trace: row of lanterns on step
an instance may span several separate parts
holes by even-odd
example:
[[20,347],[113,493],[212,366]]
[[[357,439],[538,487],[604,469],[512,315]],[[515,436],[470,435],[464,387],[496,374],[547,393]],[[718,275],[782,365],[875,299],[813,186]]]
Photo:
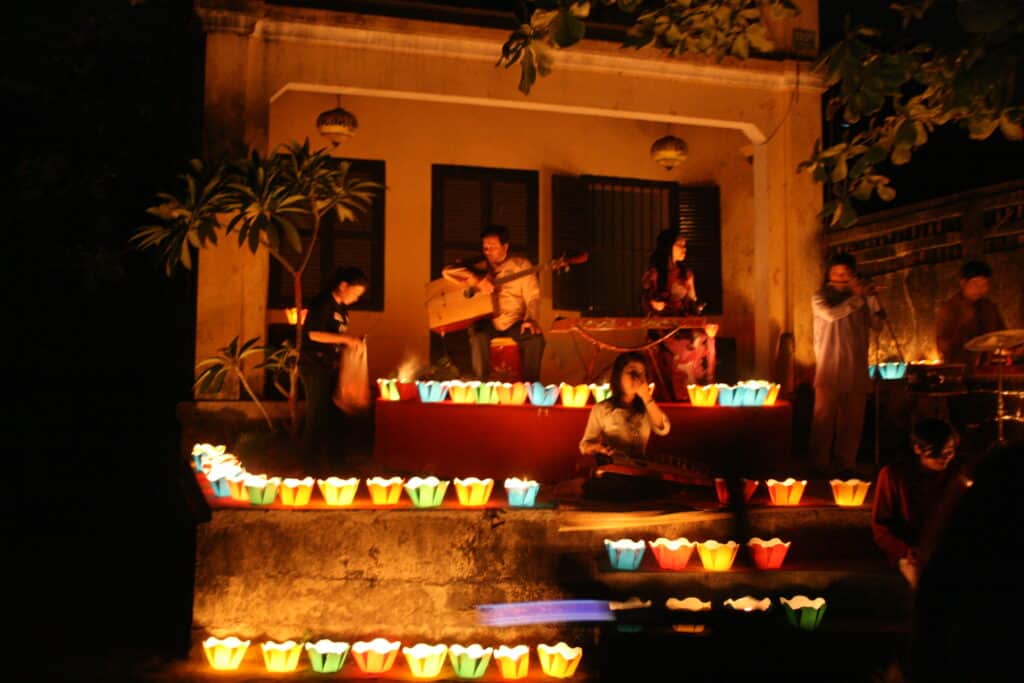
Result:
[[[820,625],[825,614],[827,602],[824,597],[811,598],[804,595],[795,595],[791,597],[780,597],[779,602],[784,609],[787,622],[793,627],[807,631],[816,630]],[[771,597],[757,598],[750,596],[725,599],[721,605],[727,609],[726,614],[738,614],[744,619],[767,614],[772,608]],[[684,599],[670,598],[666,600],[665,606],[670,612],[678,614],[688,614],[692,620],[699,615],[711,612],[713,603],[695,597],[688,597]],[[672,629],[681,632],[698,633],[704,630],[704,623],[674,623]],[[640,601],[634,598],[630,609],[651,608],[651,601]]]
[[[829,481],[835,503],[842,507],[854,507],[864,505],[871,482],[856,479],[843,480],[833,479]],[[778,506],[794,506],[800,503],[808,480],[798,480],[791,478],[782,481],[768,479],[765,483],[772,504]],[[723,506],[729,504],[731,497],[727,481],[722,478],[715,478],[716,495]],[[748,504],[759,485],[759,480],[744,479],[740,480],[744,502]]]
[[[303,643],[266,641],[260,645],[266,671],[281,673],[298,671],[302,650],[307,651],[310,667],[316,673],[338,673],[343,666],[350,652],[359,670],[365,674],[378,675],[392,671],[400,650],[404,657],[410,674],[415,679],[432,679],[440,677],[446,661],[450,663],[456,677],[463,679],[478,679],[484,676],[493,657],[497,663],[503,680],[515,680],[527,677],[530,667],[530,648],[525,645],[490,647],[473,644],[469,646],[420,643],[412,646],[403,647],[401,642],[377,638],[370,641],[347,642],[324,640]],[[543,674],[555,678],[569,678],[575,673],[582,659],[582,649],[560,642],[555,645],[540,644],[535,647]],[[211,667],[216,670],[238,670],[251,642],[233,637],[222,639],[210,637],[203,641],[204,652]]]
[[[739,544],[731,540],[724,543],[713,540],[701,542],[692,542],[685,538],[671,539],[660,537],[653,541],[622,539],[615,540],[603,539],[610,566],[617,571],[634,571],[639,570],[648,545],[660,569],[679,571],[685,570],[695,547],[705,571],[723,572],[731,569],[738,553]],[[759,569],[772,570],[781,568],[791,543],[777,538],[766,540],[755,537],[748,541],[747,546],[754,563]]]

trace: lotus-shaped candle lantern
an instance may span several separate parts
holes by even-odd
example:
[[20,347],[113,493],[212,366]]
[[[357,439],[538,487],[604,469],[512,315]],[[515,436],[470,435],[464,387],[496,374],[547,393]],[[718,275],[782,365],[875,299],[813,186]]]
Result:
[[489,405],[498,404],[500,399],[498,388],[503,384],[495,381],[480,383],[477,387],[477,395],[476,402],[479,404],[485,404]]
[[394,664],[401,646],[401,641],[389,641],[384,638],[376,638],[371,641],[356,641],[351,648],[351,653],[359,668],[364,673],[377,674],[389,671]]
[[280,477],[267,477],[264,475],[249,475],[245,482],[245,486],[248,493],[250,503],[254,505],[271,505],[276,499],[281,482]]
[[666,600],[665,607],[671,611],[677,611],[693,613],[707,611],[711,611],[712,603],[709,601],[703,601],[695,597],[688,597],[683,599],[670,598]]
[[491,495],[494,483],[493,479],[489,478],[481,479],[474,477],[470,477],[465,479],[455,478],[454,482],[459,502],[462,506],[469,507],[477,507],[486,505]]
[[756,566],[761,569],[779,569],[782,565],[791,543],[785,542],[778,538],[767,540],[755,537],[749,540],[747,545]]
[[[360,481],[358,478],[341,478],[333,476],[324,479],[317,479],[317,485],[327,505],[334,506],[347,506],[352,504]],[[398,489],[400,495],[400,483]]]
[[537,645],[538,658],[543,672],[549,677],[560,678],[569,678],[575,673],[582,659],[582,648],[569,646],[564,642],[560,642],[554,646],[543,644]]
[[873,380],[876,376],[884,380],[898,380],[904,378],[907,370],[907,363],[903,362],[886,362],[869,366],[869,375]]
[[708,407],[716,405],[718,399],[719,385],[714,384],[704,385],[698,385],[692,384],[686,386],[691,404],[698,407]]
[[495,649],[493,658],[497,661],[502,678],[506,680],[515,680],[525,678],[529,672],[530,648],[523,644],[512,647],[502,645]]
[[807,482],[806,480],[797,480],[793,478],[788,478],[782,481],[778,481],[773,479],[768,479],[766,482],[772,504],[779,506],[794,506],[799,504]]
[[[299,320],[299,312],[296,307],[289,307],[285,309],[285,315],[289,325],[297,325]],[[301,313],[301,318],[304,325],[308,312],[308,308],[302,308]]]
[[397,385],[397,379],[388,379],[378,378],[377,383],[381,399],[387,401],[396,401],[400,400]]
[[202,644],[207,659],[211,667],[216,670],[237,670],[241,663],[250,644],[249,640],[241,640],[233,636],[223,639],[216,638],[211,636],[204,640]]
[[448,649],[446,645],[440,644],[431,645],[423,643],[419,643],[411,647],[403,647],[402,651],[411,674],[414,678],[423,679],[435,678],[440,675]]
[[723,543],[713,540],[697,543],[698,553],[705,571],[728,571],[732,566],[738,551],[738,544],[731,540]]
[[562,404],[567,407],[582,407],[586,405],[590,396],[590,386],[586,384],[571,385],[566,383],[561,383],[559,386]]
[[748,380],[740,383],[748,390],[744,396],[744,405],[753,406],[770,406],[775,404],[780,390],[780,384],[762,380]]
[[280,492],[282,505],[297,507],[307,505],[310,501],[314,481],[313,477],[308,476],[302,479],[292,478],[285,478],[281,483]]
[[696,545],[685,538],[668,539],[664,537],[660,537],[649,543],[652,552],[660,568],[677,571],[684,569]]
[[803,595],[798,595],[791,598],[781,597],[780,602],[784,607],[787,619],[792,626],[808,631],[816,630],[821,622],[826,610],[826,600],[821,597],[813,599]]
[[367,487],[371,496],[371,500],[374,505],[387,506],[394,505],[398,502],[404,483],[404,479],[396,476],[391,478],[374,477],[367,480]]
[[729,385],[720,383],[716,385],[718,392],[718,401],[719,405],[729,407],[736,407],[742,405],[742,394],[741,387],[734,385]]
[[[222,445],[215,445],[207,443],[196,443],[193,447],[192,451],[193,465],[194,470],[198,472],[208,470],[212,463],[225,455],[226,446]],[[210,464],[204,468],[204,463]]]
[[554,405],[558,397],[558,385],[545,385],[539,382],[530,382],[528,385],[528,397],[532,405],[540,407],[549,407]]
[[350,649],[349,643],[321,639],[315,643],[307,642],[305,648],[313,671],[317,673],[337,673],[342,668]]
[[525,403],[528,395],[528,384],[521,382],[514,383],[502,383],[497,390],[499,404],[506,405],[521,405]]
[[448,391],[452,402],[462,404],[469,404],[477,402],[478,390],[481,382],[475,380],[469,381],[452,380],[449,384]]
[[426,381],[417,381],[416,385],[421,402],[428,403],[435,403],[444,401],[448,393],[449,387],[449,383],[432,380]]
[[531,480],[527,480],[516,478],[507,478],[504,483],[510,507],[516,507],[531,508],[535,505],[540,486],[538,482]]
[[215,497],[226,497],[230,496],[230,488],[228,479],[243,472],[239,466],[231,464],[214,464],[205,475],[211,487],[213,493]]
[[871,482],[854,479],[845,480],[833,479],[829,481],[836,504],[840,506],[859,506],[864,504]]
[[436,477],[431,476],[426,478],[414,477],[410,478],[405,484],[405,489],[415,507],[420,508],[431,508],[440,506],[444,498],[449,481],[445,480],[440,480]]
[[262,653],[266,670],[272,672],[291,672],[297,669],[302,650],[302,645],[291,640],[282,643],[271,641],[267,641],[261,644]]
[[594,402],[599,403],[611,397],[611,388],[609,383],[605,383],[601,384],[590,384],[589,386]]
[[457,677],[465,679],[476,679],[482,677],[486,671],[493,653],[493,647],[483,647],[477,643],[466,647],[457,644],[449,646],[448,653],[449,659]]
[[243,501],[248,502],[250,500],[248,491],[245,484],[247,479],[250,475],[245,470],[226,478],[230,496],[234,500]]
[[767,612],[771,605],[770,598],[757,599],[750,596],[744,596],[744,597],[733,599],[732,598],[725,600],[723,604],[739,612]]
[[[728,505],[730,501],[730,494],[727,480],[723,478],[715,478],[715,488],[717,497],[721,505]],[[749,503],[759,484],[759,480],[750,480],[745,478],[741,480],[744,503]]]
[[610,563],[613,569],[621,571],[633,571],[639,568],[645,552],[645,542],[641,540],[623,539],[616,540],[603,539]]

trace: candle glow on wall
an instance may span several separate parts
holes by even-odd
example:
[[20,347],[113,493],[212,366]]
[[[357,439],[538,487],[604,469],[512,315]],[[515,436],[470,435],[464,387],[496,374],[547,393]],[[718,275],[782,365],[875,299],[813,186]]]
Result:
[[497,389],[499,404],[506,405],[521,405],[526,402],[528,391],[527,385],[521,381],[514,383],[502,383]]
[[494,652],[494,659],[497,661],[502,678],[506,680],[518,680],[526,677],[529,673],[530,649],[527,645],[520,644],[513,647],[501,645]]
[[543,672],[549,677],[560,678],[569,678],[575,673],[582,659],[582,648],[570,646],[564,642],[560,642],[553,646],[542,644],[537,645],[538,658]]
[[566,383],[560,383],[559,388],[562,404],[567,407],[582,407],[587,404],[590,394],[590,385],[586,384],[571,385]]
[[464,679],[474,679],[481,678],[486,672],[492,656],[493,648],[489,647],[483,647],[477,643],[466,647],[456,644],[449,647],[448,653],[451,664],[457,676]]
[[448,649],[446,645],[442,644],[431,645],[423,643],[419,643],[411,647],[403,647],[402,651],[412,676],[418,679],[428,679],[438,677],[443,667]]
[[323,674],[332,673],[337,673],[343,666],[350,649],[349,643],[322,639],[314,643],[306,641],[305,646],[311,667],[314,672]]
[[621,571],[634,571],[639,568],[644,555],[646,546],[643,540],[636,541],[624,538],[617,540],[603,539],[610,563],[613,569]]
[[833,479],[829,481],[834,497],[835,503],[840,506],[859,506],[864,504],[871,482],[860,480],[855,478],[846,480]]
[[211,636],[205,639],[202,644],[207,659],[211,668],[222,671],[238,669],[250,644],[249,640],[242,640],[233,636],[223,639],[216,638]]
[[270,672],[290,672],[296,670],[302,650],[302,645],[290,640],[281,643],[273,641],[267,641],[261,644],[262,653],[266,670]]
[[310,475],[302,479],[292,478],[285,478],[281,483],[280,491],[281,503],[286,506],[298,507],[307,505],[310,501],[314,480]]
[[327,505],[334,506],[347,506],[352,504],[360,481],[358,478],[350,478],[344,479],[332,476],[325,479],[317,479],[317,485]]
[[804,480],[797,480],[793,478],[788,478],[783,481],[779,481],[772,479],[767,479],[766,484],[773,505],[782,506],[789,506],[798,505],[808,481]]
[[385,506],[396,505],[403,489],[404,479],[396,476],[391,478],[374,477],[366,481],[373,505]]
[[761,569],[780,569],[791,544],[776,537],[769,540],[754,537],[749,540],[747,545],[756,566]]
[[652,552],[661,568],[676,571],[684,569],[689,560],[696,545],[685,538],[668,539],[664,537],[660,537],[649,543]]
[[479,479],[475,477],[463,478],[455,478],[454,483],[460,504],[465,507],[479,507],[487,504],[491,495],[494,483],[492,478]]
[[535,505],[540,486],[536,481],[517,478],[507,478],[504,483],[509,504],[512,507],[532,508]]
[[415,477],[410,478],[405,484],[405,489],[414,506],[418,508],[429,508],[438,507],[442,504],[449,481],[430,476],[425,478]]
[[706,571],[728,571],[732,566],[738,551],[738,544],[734,541],[730,540],[724,543],[713,540],[697,543],[698,554]]
[[384,638],[376,638],[371,641],[356,641],[351,648],[351,654],[361,672],[373,674],[384,673],[390,670],[394,664],[401,646],[401,641],[389,641]]

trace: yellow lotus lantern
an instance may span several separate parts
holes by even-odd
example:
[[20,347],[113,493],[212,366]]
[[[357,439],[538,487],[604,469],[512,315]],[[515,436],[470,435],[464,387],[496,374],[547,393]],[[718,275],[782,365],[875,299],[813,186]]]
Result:
[[376,638],[371,641],[358,641],[351,646],[351,654],[360,670],[364,673],[374,674],[387,672],[392,668],[402,645],[400,641],[389,641],[384,638]]
[[371,499],[374,505],[388,506],[397,504],[402,492],[404,483],[404,479],[396,476],[390,478],[374,477],[367,480],[367,487],[370,493]]
[[711,610],[713,604],[709,601],[703,601],[695,597],[688,597],[684,599],[671,598],[667,599],[665,604],[667,609],[671,611],[678,611],[694,613]]
[[759,600],[750,596],[733,599],[731,598],[724,601],[724,605],[740,612],[765,612],[771,607],[771,599],[767,597]]
[[377,381],[381,399],[387,401],[399,401],[400,397],[397,386],[397,380],[391,379],[378,378]]
[[524,678],[529,674],[530,648],[526,645],[519,644],[513,647],[501,645],[494,652],[494,659],[497,661],[502,678],[506,680],[515,680]]
[[449,383],[449,395],[454,403],[469,404],[477,402],[478,388],[481,383],[477,380],[465,382],[457,380],[454,380]]
[[250,500],[249,494],[245,484],[249,474],[243,470],[233,475],[226,477],[227,484],[229,489],[230,497],[234,500],[249,502]]
[[542,644],[537,645],[538,658],[543,672],[548,676],[558,678],[569,678],[574,674],[582,659],[582,648],[570,646],[564,642],[560,642],[553,646]]
[[[296,307],[289,307],[285,309],[285,313],[288,324],[293,326],[299,323],[299,313]],[[304,325],[308,312],[308,308],[303,308],[301,312],[301,317]]]
[[503,383],[497,387],[498,400],[499,404],[506,405],[523,405],[526,401],[528,394],[528,387],[526,383],[520,382],[514,383]]
[[871,482],[860,480],[855,478],[846,480],[833,479],[829,481],[836,504],[840,506],[859,506],[864,504]]
[[586,384],[571,385],[566,383],[561,383],[559,386],[562,404],[567,407],[582,407],[587,404],[590,394],[590,387]]
[[723,543],[713,540],[697,543],[698,552],[704,569],[710,571],[728,571],[732,566],[738,551],[739,544],[731,540]]
[[223,639],[216,638],[211,636],[203,641],[203,649],[211,668],[222,671],[238,669],[250,644],[249,640],[242,640],[233,636]]
[[804,480],[797,480],[793,478],[788,478],[783,481],[779,481],[772,479],[767,479],[766,484],[773,505],[782,506],[791,506],[798,505],[808,481]]
[[454,483],[459,501],[462,506],[469,507],[477,507],[486,505],[491,495],[494,483],[492,478],[479,479],[474,477],[470,477],[465,479],[455,478]]
[[352,504],[359,485],[360,479],[356,478],[350,478],[344,479],[332,476],[325,479],[317,479],[317,485],[327,505],[334,506],[347,506]]
[[302,645],[291,640],[282,643],[267,641],[261,644],[264,662],[267,672],[291,672],[297,669],[302,650]]
[[287,478],[283,479],[280,491],[281,503],[286,506],[298,507],[307,505],[310,501],[314,480],[310,475],[302,479],[292,478]]
[[439,676],[445,661],[448,648],[443,644],[430,645],[423,643],[419,643],[411,647],[403,647],[402,652],[405,658],[410,672],[413,677],[419,679],[426,679],[435,678]]
[[687,385],[687,389],[691,404],[698,407],[711,407],[717,405],[719,387],[715,384],[701,385],[690,384],[692,385]]

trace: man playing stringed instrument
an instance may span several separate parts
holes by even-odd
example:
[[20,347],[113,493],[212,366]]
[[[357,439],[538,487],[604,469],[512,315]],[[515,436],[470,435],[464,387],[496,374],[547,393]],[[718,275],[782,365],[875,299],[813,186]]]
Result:
[[493,284],[508,276],[532,269],[533,265],[528,259],[509,255],[509,232],[505,226],[488,226],[481,234],[483,257],[446,266],[441,273],[445,280],[474,289],[494,299],[494,316],[474,322],[469,329],[469,333],[473,371],[482,380],[486,380],[490,372],[490,340],[499,336],[510,337],[516,340],[520,354],[523,381],[538,381],[545,342],[539,322],[540,288],[536,273],[513,279],[498,285]]

